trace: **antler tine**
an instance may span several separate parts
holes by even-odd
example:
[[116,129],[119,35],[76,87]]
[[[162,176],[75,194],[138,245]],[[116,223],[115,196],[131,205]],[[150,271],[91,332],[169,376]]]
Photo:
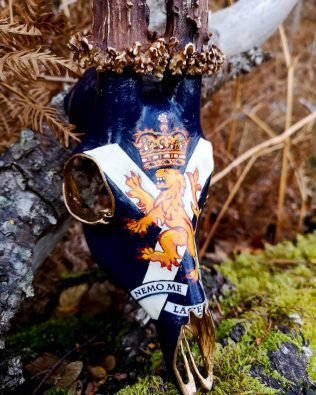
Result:
[[195,362],[194,358],[190,349],[190,346],[186,337],[184,337],[184,338],[186,345],[187,350],[190,357],[190,361],[194,371],[203,389],[207,390],[211,390],[213,383],[213,378],[212,369],[210,372],[208,367],[206,366],[204,367],[208,370],[208,375],[206,378],[201,375]]
[[178,347],[178,350],[180,345],[181,353],[181,355],[183,359],[186,372],[187,373],[188,381],[189,382],[185,383],[184,382],[178,369],[176,364],[176,360],[175,359],[174,368],[174,372],[183,395],[191,395],[195,394],[197,390],[193,374],[190,369],[189,361],[188,360],[183,347],[183,339],[185,336],[184,331],[182,328],[181,334],[181,338],[180,343]]

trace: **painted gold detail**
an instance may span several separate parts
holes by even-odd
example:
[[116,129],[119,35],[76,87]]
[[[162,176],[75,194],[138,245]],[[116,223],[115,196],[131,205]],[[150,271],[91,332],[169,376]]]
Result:
[[128,67],[133,69],[137,74],[146,75],[152,75],[158,78],[162,78],[165,71],[169,69],[172,75],[178,75],[185,74],[192,75],[213,74],[220,70],[224,63],[225,57],[222,51],[215,45],[204,45],[201,51],[197,51],[196,46],[192,43],[188,43],[184,48],[178,49],[179,41],[173,36],[168,42],[164,38],[160,38],[145,47],[139,42],[135,42],[132,47],[120,51],[112,47],[101,49],[91,38],[80,33],[76,33],[71,39],[68,45],[74,55],[74,60],[78,62],[80,67],[85,68],[95,66],[98,71],[111,71],[120,74]]
[[167,117],[164,113],[158,117],[161,123],[159,132],[152,129],[147,129],[139,131],[135,134],[135,145],[139,151],[142,161],[144,170],[158,168],[165,166],[173,167],[174,166],[183,166],[186,162],[186,152],[189,141],[188,132],[181,128],[175,128],[170,132],[168,128]]

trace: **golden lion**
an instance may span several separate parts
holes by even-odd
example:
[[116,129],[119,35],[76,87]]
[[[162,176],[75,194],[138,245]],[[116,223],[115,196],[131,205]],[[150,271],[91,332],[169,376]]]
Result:
[[[165,225],[168,229],[161,232],[158,238],[162,251],[155,250],[149,247],[144,248],[141,250],[139,258],[151,261],[157,261],[161,263],[161,267],[165,267],[171,271],[172,265],[179,266],[178,259],[181,258],[177,248],[183,245],[192,257],[196,258],[195,233],[191,221],[184,208],[183,199],[186,186],[184,175],[179,170],[167,168],[165,169],[160,169],[156,171],[157,186],[161,192],[155,200],[151,194],[147,192],[142,188],[140,175],[131,172],[131,176],[126,176],[126,183],[131,189],[127,194],[129,197],[138,199],[138,206],[146,215],[137,221],[132,219],[128,221],[127,228],[133,233],[145,234],[149,226],[153,224],[159,226]],[[200,213],[197,200],[196,193],[201,190],[198,180],[199,174],[197,169],[193,174],[188,172],[187,175],[191,185],[193,201],[191,201],[191,207],[195,215],[198,217]],[[195,268],[194,273],[190,273],[188,277],[193,279],[197,278],[198,269]]]

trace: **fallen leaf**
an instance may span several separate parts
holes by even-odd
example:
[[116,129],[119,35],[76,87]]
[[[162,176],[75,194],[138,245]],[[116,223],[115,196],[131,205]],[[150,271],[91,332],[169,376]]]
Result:
[[102,365],[105,369],[107,371],[111,371],[115,369],[116,364],[116,360],[114,356],[112,355],[106,355],[102,360]]
[[89,287],[88,284],[79,284],[81,285],[71,287],[66,289],[60,294],[59,301],[59,305],[57,308],[58,311],[62,313],[72,313],[77,312],[82,298],[83,296],[87,291]]
[[74,362],[70,362],[66,367],[61,377],[57,382],[58,387],[63,388],[67,388],[71,386],[78,378],[83,368],[83,362],[81,361],[76,361]]
[[111,295],[108,281],[102,282],[104,283],[97,282],[91,285],[87,293],[83,299],[80,308],[81,312],[93,315],[104,314],[114,303]]
[[106,370],[101,366],[88,366],[87,368],[91,376],[97,381],[104,380],[107,376]]
[[69,389],[67,393],[67,395],[83,395],[83,391],[84,387],[82,381],[78,380],[79,381],[74,382]]
[[[31,376],[44,376],[54,365],[60,361],[59,357],[53,354],[46,352],[40,356],[36,358],[36,359],[25,366],[25,369],[30,372]],[[69,363],[69,361],[62,361],[58,367],[51,372],[45,381],[48,385],[49,384],[55,385],[57,381],[61,378],[64,371]]]

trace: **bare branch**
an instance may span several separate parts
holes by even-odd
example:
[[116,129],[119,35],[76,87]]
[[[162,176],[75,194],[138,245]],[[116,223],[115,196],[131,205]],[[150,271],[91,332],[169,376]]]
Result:
[[240,0],[233,5],[229,7],[211,14],[209,18],[209,30],[213,35],[213,40],[223,51],[228,58],[251,49],[251,48],[260,46],[276,31],[279,26],[298,2],[298,0]]
[[281,134],[271,138],[251,148],[238,157],[226,167],[221,171],[214,176],[211,181],[211,185],[213,185],[223,178],[228,174],[235,168],[247,160],[261,152],[261,151],[274,146],[281,144],[298,131],[306,125],[315,121],[316,117],[316,112],[314,112],[302,119],[286,130]]
[[[227,59],[242,52],[246,52],[255,47],[259,47],[272,35],[298,2],[298,0],[240,0],[233,5],[217,12],[213,13],[209,12],[209,19],[208,24],[209,28],[209,32],[213,34],[211,41],[216,43],[224,53]],[[146,0],[150,9],[150,17],[149,30],[156,31],[161,34],[164,30],[166,19],[166,12],[164,4],[165,0]]]

